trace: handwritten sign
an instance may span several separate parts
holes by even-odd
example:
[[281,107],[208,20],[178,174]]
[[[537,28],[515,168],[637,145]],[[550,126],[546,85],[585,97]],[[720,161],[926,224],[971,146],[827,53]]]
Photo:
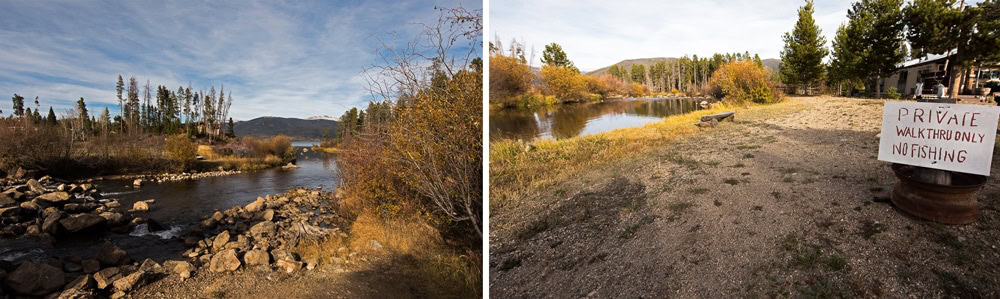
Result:
[[1000,107],[963,104],[924,103],[889,101],[884,106],[878,160],[937,169],[989,176],[1000,113]]

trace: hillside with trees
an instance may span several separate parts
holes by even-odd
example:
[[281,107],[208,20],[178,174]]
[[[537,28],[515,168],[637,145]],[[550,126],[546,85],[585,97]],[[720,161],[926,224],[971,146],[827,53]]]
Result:
[[274,136],[283,135],[298,139],[318,140],[322,138],[334,138],[340,135],[333,135],[333,132],[339,132],[338,127],[338,121],[323,119],[307,119],[276,117],[261,117],[250,120],[234,122],[233,131],[237,137],[248,136]]

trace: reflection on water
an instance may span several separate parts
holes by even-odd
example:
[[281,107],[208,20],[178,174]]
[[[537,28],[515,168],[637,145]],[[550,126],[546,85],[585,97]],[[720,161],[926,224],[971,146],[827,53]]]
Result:
[[697,110],[700,99],[680,98],[633,98],[627,99],[608,100],[603,102],[557,105],[553,107],[545,107],[532,111],[508,109],[490,112],[490,139],[510,138],[515,139],[553,138],[561,139],[644,125],[648,123],[658,121],[667,116],[681,114]]

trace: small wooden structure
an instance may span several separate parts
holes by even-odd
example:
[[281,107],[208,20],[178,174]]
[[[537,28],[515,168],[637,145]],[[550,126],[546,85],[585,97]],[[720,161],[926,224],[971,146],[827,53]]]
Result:
[[724,112],[708,115],[702,116],[699,123],[695,124],[701,127],[708,127],[706,126],[715,127],[720,121],[733,121],[735,116],[735,112]]

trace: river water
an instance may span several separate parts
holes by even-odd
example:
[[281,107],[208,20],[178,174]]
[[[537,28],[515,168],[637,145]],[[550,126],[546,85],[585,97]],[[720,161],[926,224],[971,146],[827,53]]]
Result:
[[133,215],[154,219],[167,229],[150,234],[144,225],[140,225],[128,234],[108,233],[100,237],[88,236],[60,240],[53,244],[24,237],[12,240],[0,240],[0,260],[17,261],[51,255],[93,257],[100,248],[104,238],[110,239],[127,251],[132,258],[139,260],[149,257],[159,261],[178,258],[185,249],[182,240],[187,227],[198,224],[200,220],[217,210],[225,210],[237,205],[245,205],[264,195],[283,193],[292,188],[303,187],[315,188],[320,186],[325,190],[333,190],[339,183],[338,169],[334,156],[312,151],[307,147],[316,144],[311,142],[293,142],[297,155],[297,169],[284,169],[278,168],[232,175],[174,182],[148,183],[139,188],[132,187],[132,180],[108,180],[95,182],[104,197],[121,201],[123,211],[131,207],[136,201],[154,199],[150,211]]
[[537,138],[550,139],[562,139],[604,132],[617,129],[641,126],[651,122],[659,121],[668,116],[690,112],[698,109],[698,103],[703,99],[681,98],[628,98],[607,100],[600,102],[566,104],[530,110],[504,109],[490,112],[490,138],[494,140],[507,138],[529,140]]

